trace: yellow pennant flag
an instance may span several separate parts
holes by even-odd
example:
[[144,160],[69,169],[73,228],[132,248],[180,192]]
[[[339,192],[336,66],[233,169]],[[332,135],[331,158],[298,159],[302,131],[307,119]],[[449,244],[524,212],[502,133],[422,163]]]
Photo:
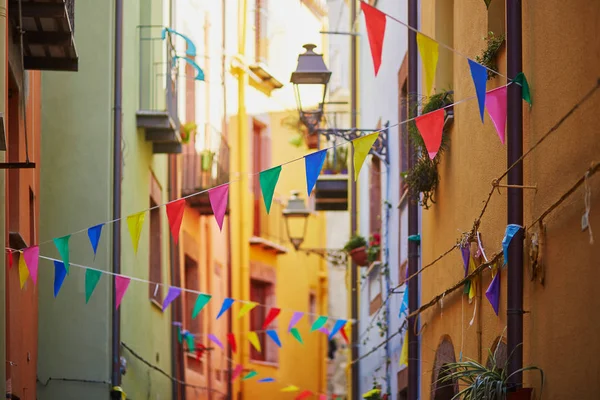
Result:
[[352,141],[352,143],[354,150],[354,163],[355,181],[357,180],[361,169],[364,162],[370,150],[377,139],[379,135],[379,131],[371,134],[358,138]]
[[258,333],[250,331],[252,332],[248,332],[248,339],[254,348],[259,352],[261,352],[261,345],[257,334]]
[[244,303],[240,310],[238,314],[238,319],[241,318],[253,309],[259,304],[254,302],[250,302],[248,303]]
[[128,216],[127,221],[129,231],[132,241],[134,249],[135,254],[137,254],[140,237],[145,217],[145,211]]
[[281,390],[281,392],[295,392],[299,390],[298,386],[290,385]]
[[23,253],[19,253],[19,262],[18,267],[20,283],[20,287],[22,290],[29,276],[29,271],[27,267]]
[[417,39],[418,49],[422,59],[425,71],[426,95],[429,96],[434,82],[439,55],[439,48],[438,43],[428,37],[417,32]]
[[401,351],[399,362],[399,366],[407,365],[408,361],[408,331],[405,335]]
[[[476,278],[474,277],[471,281],[471,283],[469,293],[469,300],[471,300],[476,296],[476,292],[477,286]],[[473,258],[474,257],[470,257],[469,262],[469,273],[472,273],[476,268]]]

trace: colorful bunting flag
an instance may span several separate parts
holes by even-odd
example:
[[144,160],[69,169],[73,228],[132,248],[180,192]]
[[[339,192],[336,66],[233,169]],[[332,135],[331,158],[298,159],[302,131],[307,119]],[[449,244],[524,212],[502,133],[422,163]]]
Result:
[[489,286],[486,291],[486,297],[492,306],[496,315],[498,316],[499,308],[500,283],[500,269],[497,269],[495,274]]
[[532,101],[530,92],[530,88],[528,82],[524,73],[520,72],[513,80],[513,82],[520,84],[521,88],[522,95],[522,99],[526,101],[528,103],[531,108],[532,105]]
[[386,15],[382,12],[363,1],[360,5],[365,17],[365,21],[374,67],[375,76],[377,76],[381,64],[384,39],[386,26]]
[[327,150],[321,150],[310,154],[304,157],[305,161],[307,191],[309,197],[319,176],[321,171],[327,154]]
[[274,321],[279,314],[281,310],[278,308],[271,308],[268,313],[263,324],[262,329],[266,330],[270,324]]
[[14,255],[12,250],[7,250],[8,254],[8,266],[9,270],[13,268],[12,267],[14,262]]
[[237,345],[234,334],[232,333],[228,333],[227,335],[227,339],[231,349],[232,349],[232,352],[235,353],[237,352]]
[[461,253],[464,266],[465,274],[465,278],[468,274],[468,271],[470,255],[470,246],[467,244],[466,246],[459,248],[461,249]]
[[175,287],[170,287],[164,300],[163,303],[162,307],[163,311],[181,294],[181,288]]
[[477,98],[479,106],[480,116],[483,123],[484,117],[484,113],[486,98],[487,72],[486,68],[482,65],[470,59],[468,59],[471,74],[474,84],[476,91]]
[[299,390],[299,388],[297,386],[293,385],[288,385],[288,386],[282,389],[281,388],[281,392],[295,392]]
[[54,280],[54,297],[56,298],[61,288],[63,283],[66,276],[66,270],[63,263],[57,260],[54,260],[55,271]]
[[230,298],[225,298],[227,299],[224,299],[222,306],[218,314],[216,319],[219,319],[225,312],[229,310],[233,304],[234,302],[234,300]]
[[296,340],[302,344],[303,344],[303,342],[302,338],[298,329],[294,327],[290,331],[292,335],[293,335]]
[[243,303],[243,305],[240,310],[238,314],[238,319],[241,318],[253,309],[259,304],[255,302],[245,302],[247,303]]
[[209,190],[208,193],[209,199],[213,213],[220,230],[222,231],[222,228],[225,214],[227,209],[229,184],[227,183],[216,187]]
[[171,202],[167,203],[165,207],[169,225],[171,234],[173,238],[175,244],[177,244],[179,239],[180,229],[185,209],[185,199],[182,198]]
[[327,321],[327,317],[323,316],[319,316],[314,322],[312,325],[311,330],[311,332],[318,330],[322,327],[324,326]]
[[278,347],[281,347],[281,343],[278,336],[276,331],[274,330],[267,330],[266,333],[275,343]]
[[377,132],[358,138],[352,141],[354,152],[354,169],[355,173],[354,175],[355,181],[357,180],[361,169],[367,156],[373,145],[378,138],[380,132]]
[[309,397],[312,396],[313,393],[309,390],[303,390],[297,397],[296,395],[296,400],[301,400]]
[[509,224],[506,229],[505,236],[503,239],[502,243],[504,259],[504,264],[505,266],[508,262],[508,251],[510,243],[512,240],[514,236],[521,228],[519,225],[513,224]]
[[210,340],[214,343],[220,348],[222,349],[224,348],[222,343],[221,342],[217,337],[212,334],[208,334],[207,336],[209,340]]
[[256,371],[252,370],[246,375],[241,379],[243,380],[247,380],[252,378],[258,375],[258,373]]
[[130,278],[121,275],[117,275],[114,279],[115,291],[115,308],[118,309],[125,294],[129,286],[130,282]]
[[94,253],[94,258],[96,255],[98,246],[104,224],[100,224],[95,226],[91,227],[87,230],[88,237]]
[[88,303],[90,298],[96,287],[102,275],[102,271],[87,268],[85,274],[85,288],[86,304]]
[[252,332],[248,332],[247,337],[250,342],[255,349],[259,352],[261,352],[261,345],[258,336],[256,332],[250,331]]
[[213,296],[205,294],[200,294],[197,299],[194,306],[192,314],[192,318],[195,319],[200,312],[206,305],[210,300]]
[[444,124],[445,114],[444,108],[435,111],[421,115],[415,119],[415,123],[422,137],[430,158],[432,160],[436,157],[441,145]]
[[231,380],[232,381],[233,381],[242,374],[243,370],[243,366],[239,364],[238,364],[234,370],[232,371]]
[[132,242],[135,254],[137,254],[141,233],[145,217],[145,211],[144,211],[128,216],[127,219],[128,228]]
[[403,297],[402,302],[400,308],[399,314],[399,318],[402,318],[403,313],[404,314],[408,315],[408,285],[406,285],[405,288]]
[[505,144],[505,132],[507,113],[507,86],[504,86],[488,91],[486,97],[486,108],[496,130],[502,144]]
[[23,255],[22,252],[19,257],[19,261],[18,266],[20,283],[20,287],[22,290],[29,276],[29,272]]
[[329,336],[329,332],[327,328],[326,327],[322,327],[317,330],[322,333],[323,333],[327,336]]
[[439,55],[439,47],[437,42],[426,36],[420,33],[417,33],[417,42],[418,48],[423,64],[425,70],[426,96],[429,96],[431,92],[435,78]]
[[404,336],[404,340],[403,343],[399,360],[399,366],[407,365],[408,363],[408,333],[406,332]]
[[341,319],[336,321],[329,335],[329,339],[331,340],[335,335],[336,334],[344,327],[347,322],[346,320],[341,320]]
[[344,328],[340,330],[340,332],[346,344],[348,344],[350,343],[347,332],[347,329],[349,329],[350,324],[346,324]]
[[297,324],[304,314],[303,312],[295,312],[290,320],[288,327],[288,331],[291,331],[293,327]]
[[70,265],[69,260],[69,241],[71,234],[58,238],[54,238],[53,241],[62,259],[66,269],[67,273],[69,273],[69,269]]
[[272,202],[274,191],[278,181],[282,167],[278,166],[267,170],[260,172],[259,177],[259,181],[267,214],[269,214]]
[[270,383],[275,381],[275,379],[273,378],[263,378],[257,381],[259,383]]
[[39,246],[33,246],[23,250],[23,257],[27,267],[30,275],[34,283],[34,285],[37,284],[38,269],[39,257]]
[[327,400],[327,395],[323,394],[320,394],[318,400]]
[[186,339],[188,347],[188,351],[193,353],[196,349],[195,348],[195,336],[189,333],[188,334],[186,337]]
[[[470,285],[469,292],[469,301],[470,301],[474,298],[475,298],[477,291],[477,278],[473,278]],[[476,270],[476,266],[473,257],[471,256],[469,260],[469,273],[471,273],[475,271]]]

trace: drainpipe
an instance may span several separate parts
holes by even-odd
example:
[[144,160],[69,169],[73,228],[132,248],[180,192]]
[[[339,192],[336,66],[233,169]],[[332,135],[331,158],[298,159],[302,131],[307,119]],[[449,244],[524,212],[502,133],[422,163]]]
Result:
[[[523,247],[523,238],[524,232],[522,228],[515,235],[509,247],[507,298],[507,353],[513,356],[509,359],[508,368],[508,375],[522,367],[523,359],[523,264],[524,260]],[[522,71],[522,7],[521,0],[511,0],[506,3],[507,21],[507,72],[509,77],[513,78]],[[507,119],[508,133],[507,166],[511,165],[522,156],[523,150],[521,85],[513,84],[508,86],[508,102]],[[508,207],[507,214],[509,224],[523,225],[523,195],[522,188],[511,187],[507,192]],[[520,162],[508,172],[508,185],[523,185],[523,164]],[[512,376],[509,382],[510,387],[521,388],[522,374],[518,373]]]
[[[417,400],[419,392],[419,347],[418,338],[415,334],[415,327],[416,317],[408,318],[408,333],[407,337],[408,343],[408,400]],[[415,31],[409,30],[408,35],[408,85],[409,107],[409,118],[414,118],[417,114],[418,70],[418,55]],[[419,240],[408,240],[408,273],[410,277],[418,271],[420,244]],[[408,236],[414,238],[419,234],[419,205],[415,202],[408,202]],[[415,275],[408,283],[409,297],[409,313],[415,311],[419,306],[419,276]],[[414,28],[418,29],[418,0],[408,0],[408,25]],[[416,161],[416,150],[413,142],[409,141],[408,169],[412,168]]]
[[[392,289],[390,282],[390,267],[389,246],[390,242],[389,238],[390,226],[390,208],[386,199],[390,199],[391,167],[388,160],[388,162],[384,164],[386,168],[386,192],[385,197],[386,201],[385,206],[385,238],[386,248],[384,251],[384,267],[386,272],[385,276],[386,288],[385,299],[389,296]],[[390,396],[394,397],[391,391],[391,379],[390,370],[391,362],[387,362],[387,360],[391,360],[390,353],[390,303],[386,301],[385,308],[386,340],[386,344],[385,348],[386,352],[386,382],[387,392],[390,393]],[[389,121],[385,123],[386,133],[389,138]]]
[[[123,40],[123,0],[115,0],[115,23],[114,84],[114,119],[113,132],[114,136],[113,151],[113,220],[114,220],[112,236],[112,255],[113,272],[117,274],[121,272],[120,264],[121,250],[121,231],[120,227],[121,209],[122,158],[122,62]],[[119,386],[121,382],[120,359],[120,310],[115,307],[116,301],[116,291],[113,279],[112,304],[112,360],[111,381],[113,386]]]

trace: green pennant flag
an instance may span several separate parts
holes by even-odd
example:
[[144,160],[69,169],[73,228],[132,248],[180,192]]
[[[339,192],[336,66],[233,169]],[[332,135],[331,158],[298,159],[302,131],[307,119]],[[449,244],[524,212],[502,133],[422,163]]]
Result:
[[513,82],[520,84],[522,88],[522,97],[530,106],[531,108],[532,104],[532,103],[529,85],[524,73],[520,72],[513,80]]
[[205,294],[200,294],[197,299],[192,313],[192,318],[195,319],[199,313],[206,305],[210,300],[213,296]]
[[87,304],[99,281],[102,275],[101,271],[96,270],[92,269],[86,269],[85,278],[85,284],[86,304]]
[[259,177],[259,181],[267,213],[269,214],[272,202],[274,191],[278,181],[282,167],[278,166],[273,168],[260,172]]
[[303,344],[303,341],[299,331],[297,328],[292,328],[290,331],[292,335],[293,335],[296,340],[302,344]]
[[327,317],[323,316],[318,316],[320,317],[316,319],[311,328],[311,332],[315,331],[321,328],[325,325],[327,321]]
[[63,261],[66,270],[69,274],[69,241],[71,234],[58,238],[54,238],[53,241]]
[[180,327],[178,324],[177,329],[178,340],[181,345],[182,342],[182,338],[183,340],[181,326]]
[[188,334],[186,337],[186,339],[188,347],[188,351],[193,353],[194,352],[195,352],[195,339],[193,335],[192,334]]
[[470,291],[471,284],[471,280],[467,280],[465,283],[464,287],[463,294],[467,294],[468,295]]
[[254,371],[251,371],[246,375],[242,378],[242,380],[246,380],[254,377],[259,374],[257,372],[253,370]]

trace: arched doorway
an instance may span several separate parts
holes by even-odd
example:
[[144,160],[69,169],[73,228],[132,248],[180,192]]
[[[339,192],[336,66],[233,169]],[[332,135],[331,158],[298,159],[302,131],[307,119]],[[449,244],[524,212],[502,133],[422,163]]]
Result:
[[431,398],[434,400],[451,400],[458,392],[458,385],[456,381],[448,382],[443,382],[444,377],[448,376],[449,372],[447,365],[456,362],[455,354],[452,342],[449,336],[446,335],[441,338],[440,343],[437,349],[432,376],[431,393]]
[[491,356],[489,354],[486,364],[487,368],[491,369],[493,365],[493,360],[495,360],[495,365],[497,369],[502,369],[506,366],[507,360],[507,346],[504,337],[497,337],[492,344],[490,348]]

